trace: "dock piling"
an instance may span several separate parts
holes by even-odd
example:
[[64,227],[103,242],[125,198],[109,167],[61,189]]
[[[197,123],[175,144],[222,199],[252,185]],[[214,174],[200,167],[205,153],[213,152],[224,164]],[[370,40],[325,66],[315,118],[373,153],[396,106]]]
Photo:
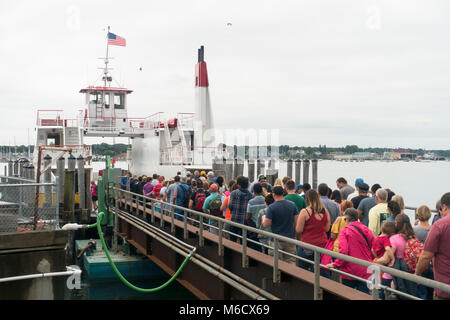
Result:
[[8,163],[8,176],[14,176],[14,162],[11,160],[9,160]]
[[318,160],[316,159],[314,159],[311,161],[312,165],[312,189],[317,190],[318,178]]
[[291,159],[287,160],[287,176],[291,177],[291,178],[293,177],[292,172],[293,174],[293,161],[294,160]]
[[86,200],[86,196],[87,190],[85,182],[85,181],[84,159],[81,155],[76,159],[78,172],[78,192],[79,198],[80,218],[80,222],[83,223],[88,223],[89,221],[89,216],[87,211]]
[[308,160],[303,160],[303,184],[308,183],[309,183],[309,171],[310,161]]
[[248,177],[250,182],[251,182],[255,181],[255,164],[254,160],[249,159],[248,162]]
[[295,180],[296,184],[300,184],[301,182],[301,160],[297,159],[296,161],[295,159]]
[[57,170],[56,168],[57,175],[59,178],[59,183],[58,185],[60,198],[59,196],[59,204],[61,204],[64,202],[64,198],[62,195],[64,194],[64,190],[65,164],[65,159],[64,157],[60,157],[57,161]]

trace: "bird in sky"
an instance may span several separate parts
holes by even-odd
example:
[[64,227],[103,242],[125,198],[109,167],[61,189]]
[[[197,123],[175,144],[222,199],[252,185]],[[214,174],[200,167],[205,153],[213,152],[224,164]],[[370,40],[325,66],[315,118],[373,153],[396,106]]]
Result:
[[227,26],[232,26],[232,23],[229,22],[228,21]]

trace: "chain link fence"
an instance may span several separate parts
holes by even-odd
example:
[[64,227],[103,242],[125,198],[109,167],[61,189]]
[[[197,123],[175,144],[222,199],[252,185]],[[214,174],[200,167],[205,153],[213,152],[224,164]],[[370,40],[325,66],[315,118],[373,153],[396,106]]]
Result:
[[37,230],[54,230],[59,228],[59,208],[58,201],[59,197],[57,183],[37,183],[31,180],[15,177],[0,176],[0,233],[11,232],[19,232]]

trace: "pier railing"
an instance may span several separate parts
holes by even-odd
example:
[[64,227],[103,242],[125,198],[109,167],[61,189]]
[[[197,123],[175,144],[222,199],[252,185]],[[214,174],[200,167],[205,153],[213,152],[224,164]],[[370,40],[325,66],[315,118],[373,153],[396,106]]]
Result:
[[[203,245],[204,239],[204,231],[218,235],[218,255],[223,254],[223,239],[232,235],[240,239],[242,246],[242,263],[244,267],[248,262],[247,250],[250,242],[271,250],[273,258],[273,282],[279,282],[279,273],[278,260],[281,253],[310,264],[314,265],[314,299],[320,299],[320,273],[321,269],[330,271],[366,283],[370,289],[373,300],[377,300],[379,296],[379,291],[384,290],[385,294],[393,293],[404,298],[415,300],[422,300],[418,297],[380,284],[378,279],[379,271],[417,284],[450,293],[450,285],[419,276],[382,265],[373,263],[319,247],[303,242],[221,218],[166,202],[145,196],[115,187],[110,187],[108,193],[112,199],[116,193],[118,198],[129,203],[133,202],[146,208],[151,206],[151,222],[155,221],[155,212],[169,216],[171,220],[171,231],[175,232],[175,219],[182,221],[184,228],[184,239],[188,238],[187,224],[193,224],[199,227],[199,246]],[[374,274],[368,279],[364,279],[337,269],[330,269],[319,263],[322,255],[326,255],[368,268]],[[293,255],[280,249],[280,242],[290,243],[314,252],[314,261],[309,260],[297,255]],[[249,232],[253,232],[264,237],[273,239],[273,246],[252,240],[247,237]],[[229,225],[242,229],[242,236],[229,231]],[[118,201],[114,201],[110,206],[118,210],[117,205]],[[217,224],[211,225],[205,221],[216,220]],[[115,238],[118,234],[118,230],[114,229]],[[164,222],[161,216],[161,227]],[[114,227],[117,228],[117,222]]]
[[[9,232],[21,232],[35,230],[55,230],[59,228],[59,196],[57,183],[36,183],[36,181],[15,177],[0,176],[0,233]],[[36,194],[39,198],[36,202]]]

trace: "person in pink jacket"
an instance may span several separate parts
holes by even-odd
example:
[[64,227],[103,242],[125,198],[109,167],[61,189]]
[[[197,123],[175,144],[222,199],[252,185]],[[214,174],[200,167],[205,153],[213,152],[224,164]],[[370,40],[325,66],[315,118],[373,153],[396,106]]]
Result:
[[[352,257],[372,262],[373,258],[371,250],[374,239],[373,232],[364,225],[358,221],[358,212],[353,208],[349,208],[343,213],[348,224],[339,234],[339,253],[351,256]],[[332,268],[337,268],[344,272],[357,276],[361,278],[367,279],[371,276],[367,271],[367,267],[362,266],[339,259],[337,259],[333,262],[325,266]],[[343,284],[361,291],[365,293],[370,294],[369,290],[366,283],[343,275],[342,274],[341,279]]]

